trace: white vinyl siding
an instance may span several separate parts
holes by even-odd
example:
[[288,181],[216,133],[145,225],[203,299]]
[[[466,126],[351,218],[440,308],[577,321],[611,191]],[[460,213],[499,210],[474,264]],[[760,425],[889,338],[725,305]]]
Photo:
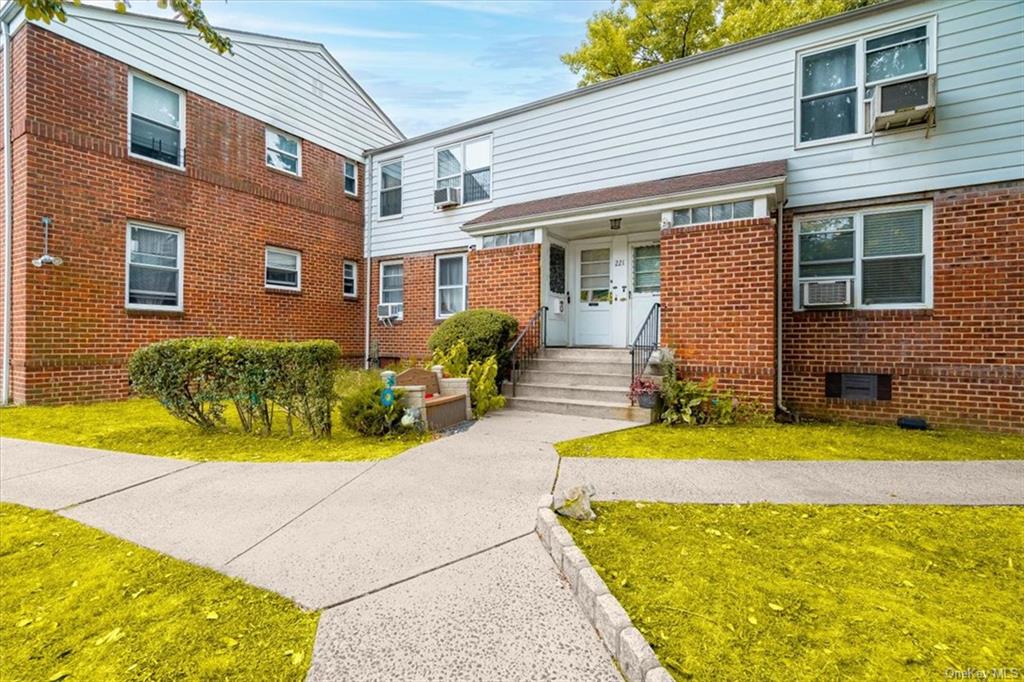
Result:
[[798,217],[794,224],[794,303],[797,310],[803,307],[800,298],[802,282],[847,279],[853,281],[853,307],[886,309],[931,307],[932,298],[932,208],[929,203]]
[[185,94],[181,91],[140,74],[129,73],[129,117],[128,126],[129,154],[134,157],[180,169],[185,166]]
[[269,125],[280,126],[310,142],[350,158],[361,158],[364,150],[403,139],[397,131],[321,45],[226,30],[234,43],[233,56],[220,56],[195,37],[194,31],[177,22],[149,18],[67,3],[68,21],[34,25],[63,37],[181,89],[196,94]]
[[265,247],[265,284],[266,288],[299,291],[301,288],[301,254],[296,251],[273,247]]
[[176,311],[183,310],[184,233],[180,230],[134,223],[129,223],[127,228],[126,245],[126,267],[125,306],[130,309]]
[[351,161],[345,160],[343,170],[344,178],[344,189],[345,193],[351,196],[358,196],[358,167],[356,163]]
[[[404,157],[403,219],[372,222],[371,246],[375,257],[417,252],[467,248],[476,242],[461,226],[496,206],[643,181],[787,158],[787,209],[1012,180],[1024,177],[1019,146],[1024,124],[1024,84],[1019,68],[1024,59],[1024,4],[1017,2],[944,2],[925,0],[894,6],[815,30],[657,72],[443,135],[417,141],[375,154],[373,178],[378,183],[381,159]],[[938,94],[937,125],[926,137],[921,128],[869,137],[860,134],[846,141],[796,147],[796,67],[799,52],[847,43],[891,29],[928,23],[934,14],[937,33],[929,48],[935,51]],[[435,149],[487,134],[493,135],[492,202],[453,211],[434,211]]]
[[347,298],[355,298],[358,294],[358,267],[356,262],[347,260],[343,262],[343,295]]
[[266,166],[296,176],[301,176],[301,161],[302,143],[299,139],[279,131],[267,128],[265,132]]
[[443,319],[466,309],[467,279],[466,267],[467,263],[465,254],[437,256],[436,260],[436,305],[435,310],[437,319]]

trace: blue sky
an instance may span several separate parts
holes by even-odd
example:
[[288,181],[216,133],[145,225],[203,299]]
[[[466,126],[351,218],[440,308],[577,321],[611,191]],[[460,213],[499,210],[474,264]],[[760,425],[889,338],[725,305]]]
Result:
[[[214,25],[256,32],[322,42],[409,137],[576,87],[576,78],[559,60],[560,55],[575,48],[585,36],[585,21],[595,10],[609,7],[609,0],[321,0],[205,0],[202,6]],[[131,11],[170,16],[144,0],[131,1]]]

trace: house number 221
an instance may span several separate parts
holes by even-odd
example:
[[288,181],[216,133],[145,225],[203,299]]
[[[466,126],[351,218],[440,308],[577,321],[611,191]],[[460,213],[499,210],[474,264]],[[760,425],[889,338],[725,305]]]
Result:
[[615,259],[614,263],[614,267],[624,267],[625,263],[625,259]]

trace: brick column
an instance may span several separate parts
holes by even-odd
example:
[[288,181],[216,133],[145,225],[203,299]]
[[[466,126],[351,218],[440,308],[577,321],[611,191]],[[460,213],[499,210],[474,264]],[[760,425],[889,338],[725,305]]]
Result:
[[538,243],[516,246],[474,250],[469,252],[469,307],[497,309],[513,315],[523,324],[531,319],[540,305],[541,265],[541,247]]
[[734,391],[738,397],[771,406],[774,399],[775,334],[775,220],[767,217],[668,229],[661,232],[661,344],[671,347],[676,355],[680,376],[687,378],[717,377],[720,388]]

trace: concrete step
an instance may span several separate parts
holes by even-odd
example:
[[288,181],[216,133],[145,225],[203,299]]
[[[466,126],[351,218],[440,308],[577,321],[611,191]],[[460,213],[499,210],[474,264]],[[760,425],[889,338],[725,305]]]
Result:
[[528,361],[527,367],[531,370],[546,372],[599,373],[607,373],[631,375],[631,365],[627,356],[624,361],[607,361],[603,360],[591,361],[557,359],[545,357],[538,357]]
[[577,347],[555,348],[548,347],[541,350],[540,356],[547,359],[571,361],[606,362],[621,363],[630,361],[630,353],[628,349],[616,348],[583,348]]
[[[628,400],[626,387],[618,386],[584,385],[568,385],[546,380],[545,383],[528,383],[518,382],[516,386],[516,397],[530,398],[534,397],[566,400],[571,402],[588,400],[611,403],[620,403]],[[512,387],[511,382],[504,382],[502,392],[507,397],[512,397]]]
[[516,397],[507,399],[506,406],[511,409],[586,417],[622,420],[646,424],[651,422],[651,410],[627,405],[629,402],[611,403],[596,401],[566,401],[561,399]]
[[541,384],[571,386],[597,386],[618,388],[624,393],[628,390],[632,376],[628,368],[624,371],[608,371],[598,372],[588,371],[584,372],[539,370],[530,368],[522,373],[518,383]]

